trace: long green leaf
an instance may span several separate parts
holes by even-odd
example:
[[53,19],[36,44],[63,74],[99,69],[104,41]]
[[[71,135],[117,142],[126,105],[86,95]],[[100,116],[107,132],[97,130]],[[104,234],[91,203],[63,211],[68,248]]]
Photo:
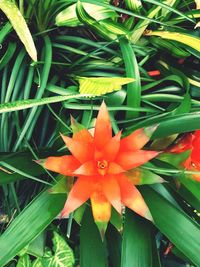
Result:
[[66,198],[66,194],[50,194],[47,190],[33,200],[13,221],[4,233],[0,237],[0,249],[1,253],[0,262],[0,266],[3,266],[7,263],[23,249],[27,245],[44,230],[59,213],[63,207]]
[[122,246],[122,252],[121,267],[128,267],[132,266],[143,267],[148,267],[152,266],[152,254],[151,225],[148,223],[143,219],[136,215],[131,211],[127,210],[125,219]]
[[[119,43],[120,41],[120,46],[125,66],[126,74],[126,76],[130,77],[134,79],[134,82],[128,84],[127,87],[127,106],[130,107],[136,108],[140,107],[141,95],[141,84],[140,77],[139,68],[135,54],[133,50],[129,41],[125,38],[120,38]],[[135,117],[139,114],[138,113],[132,112],[127,112],[126,115],[126,119]]]
[[13,112],[13,111],[22,110],[38,106],[40,106],[48,104],[56,103],[71,99],[90,96],[90,94],[72,94],[74,95],[60,96],[50,97],[39,99],[34,99],[18,100],[18,101],[1,104],[0,105],[0,113]]
[[178,32],[160,31],[147,31],[145,35],[148,36],[159,36],[162,38],[179,42],[192,48],[200,52],[200,38],[192,36],[192,35],[187,34]]
[[167,236],[174,245],[193,262],[196,266],[200,266],[199,250],[200,252],[200,228],[198,224],[194,222],[192,218],[187,215],[181,210],[176,207],[166,199],[157,192],[149,187],[144,187],[146,188],[142,188],[142,193],[148,206],[150,210],[156,225],[163,234]]
[[20,39],[23,43],[26,49],[33,61],[37,61],[37,53],[32,37],[25,20],[17,7],[13,1],[9,0],[1,0],[0,3],[0,8],[6,15],[10,21],[13,27],[18,35]]
[[92,217],[91,210],[87,209],[84,215],[80,232],[80,266],[83,267],[92,267],[96,266],[101,267],[108,267],[106,252],[105,247],[105,243],[102,242],[99,232],[96,226]]
[[195,112],[197,113],[188,113],[183,115],[179,115],[169,118],[171,119],[166,119],[166,120],[160,123],[157,129],[154,133],[152,137],[152,139],[158,138],[173,134],[178,133],[188,132],[193,131],[197,129],[199,129],[200,121],[200,112]]

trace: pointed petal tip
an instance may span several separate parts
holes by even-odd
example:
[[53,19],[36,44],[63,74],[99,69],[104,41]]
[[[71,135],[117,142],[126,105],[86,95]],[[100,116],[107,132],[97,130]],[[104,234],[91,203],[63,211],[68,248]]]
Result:
[[43,167],[46,167],[44,166],[45,164],[46,159],[40,159],[38,160],[33,160],[33,161]]
[[65,210],[63,209],[60,214],[59,217],[59,219],[63,219],[68,217],[69,213]]
[[96,224],[100,234],[102,242],[104,241],[105,234],[107,227],[108,222],[107,224],[107,222],[97,221],[95,221],[95,225]]
[[154,223],[153,217],[152,216],[149,210],[147,210],[144,216],[146,219]]
[[75,118],[70,114],[70,118],[71,124],[72,125],[76,122]]
[[155,132],[159,125],[160,124],[154,124],[154,125],[147,127],[144,128],[144,131],[146,135],[150,138],[154,132]]

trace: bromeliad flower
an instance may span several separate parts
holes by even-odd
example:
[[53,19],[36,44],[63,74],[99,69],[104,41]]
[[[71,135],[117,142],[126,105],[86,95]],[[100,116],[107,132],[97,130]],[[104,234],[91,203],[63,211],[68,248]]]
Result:
[[[194,133],[190,133],[185,135],[179,142],[170,149],[168,150],[169,152],[177,154],[182,153],[186,151],[190,151],[190,153],[186,160],[185,159],[182,163],[182,166],[186,169],[191,171],[198,172],[200,171],[200,130],[196,130]],[[192,178],[195,180],[200,182],[200,174],[192,174]]]
[[148,142],[150,137],[155,129],[155,127],[149,127],[145,129],[141,129],[137,130],[125,138],[121,139],[121,131],[112,138],[112,130],[109,115],[105,104],[103,103],[100,108],[96,122],[94,136],[85,128],[73,120],[72,122],[73,138],[61,135],[65,143],[72,155],[68,155],[57,157],[50,157],[42,161],[43,166],[49,170],[59,173],[66,176],[75,176],[77,179],[70,192],[61,215],[63,217],[74,211],[90,198],[94,219],[100,231],[104,232],[111,215],[111,205],[121,214],[122,205],[126,206],[147,219],[152,220],[151,214],[140,193],[134,185],[149,183],[162,182],[161,178],[147,170],[142,171],[137,167],[157,156],[158,152],[154,151],[140,150]]

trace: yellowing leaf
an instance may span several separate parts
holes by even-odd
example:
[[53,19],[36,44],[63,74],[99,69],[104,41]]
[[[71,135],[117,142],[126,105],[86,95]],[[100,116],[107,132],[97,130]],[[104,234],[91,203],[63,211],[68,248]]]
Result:
[[195,37],[187,34],[177,32],[161,31],[148,31],[144,34],[148,36],[154,36],[152,35],[159,36],[162,38],[179,42],[185,45],[189,46],[194,49],[200,52],[200,38]]
[[196,5],[196,9],[200,9],[200,0],[195,0]]
[[195,29],[200,27],[200,21],[195,25],[194,29],[195,27]]
[[37,61],[37,53],[32,37],[25,20],[24,18],[15,4],[10,0],[0,0],[0,9],[3,11],[10,21],[13,27],[18,35],[20,39],[23,43],[28,53],[33,60],[33,61]]
[[89,94],[92,96],[98,96],[113,92],[114,91],[120,90],[123,84],[124,85],[133,82],[134,80],[133,78],[115,77],[108,78],[108,77],[89,78],[87,77],[77,77],[77,81],[78,80],[80,85],[80,89],[79,90],[81,94]]

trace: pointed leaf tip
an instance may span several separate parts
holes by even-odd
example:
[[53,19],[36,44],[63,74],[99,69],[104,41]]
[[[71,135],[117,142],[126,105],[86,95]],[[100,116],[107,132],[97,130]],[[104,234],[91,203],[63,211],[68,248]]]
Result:
[[100,234],[102,242],[104,241],[105,234],[107,227],[108,223],[106,222],[99,221],[95,221],[95,225],[96,224]]

